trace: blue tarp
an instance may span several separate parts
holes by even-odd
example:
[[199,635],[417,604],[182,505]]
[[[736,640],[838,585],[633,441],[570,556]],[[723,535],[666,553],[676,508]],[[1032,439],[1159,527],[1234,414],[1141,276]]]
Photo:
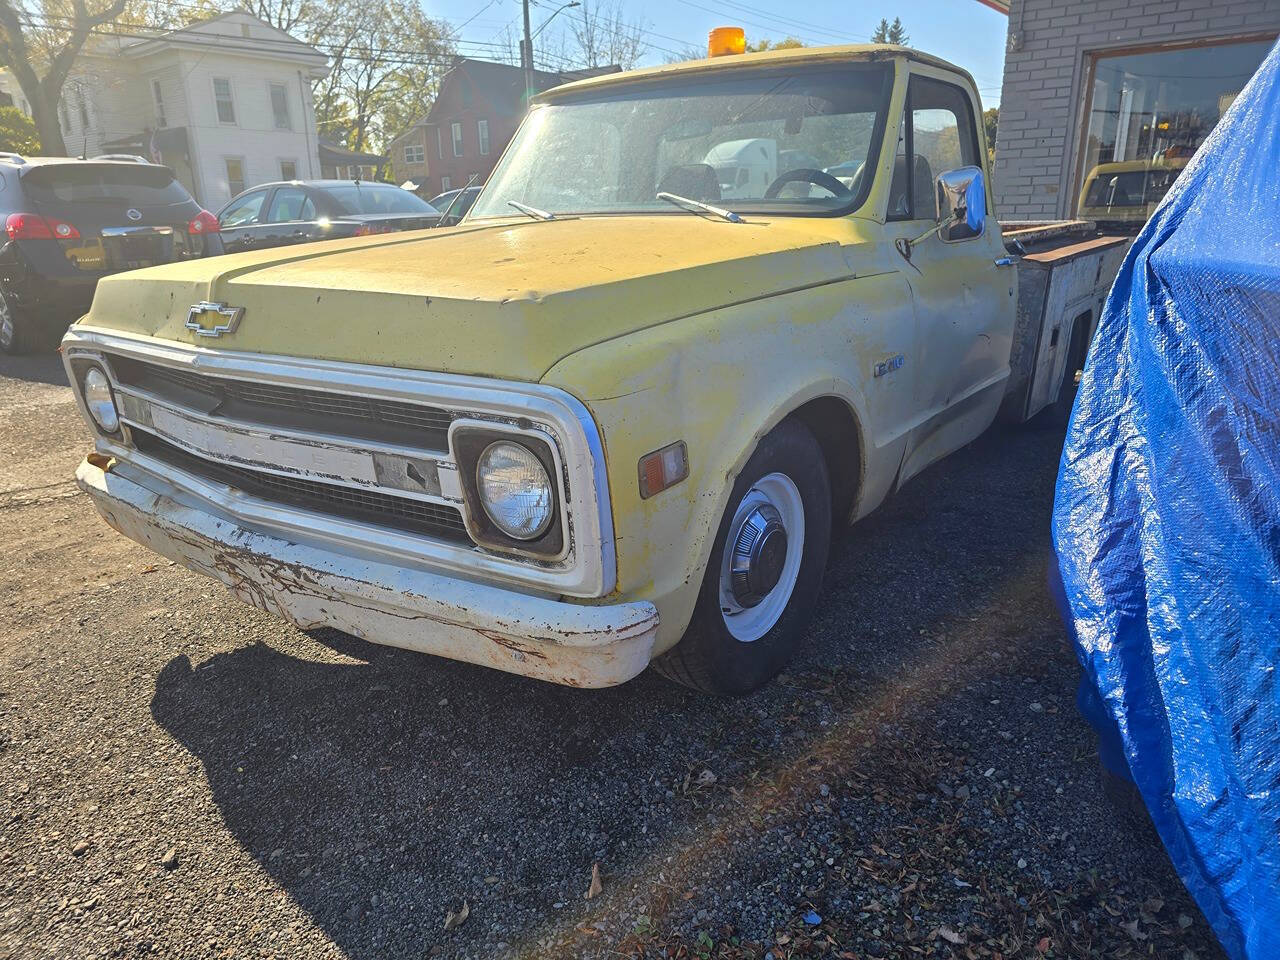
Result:
[[1104,308],[1068,431],[1056,492],[1052,531],[1071,628],[1083,669],[1081,704],[1099,733],[1104,761],[1136,782],[1173,864],[1231,957],[1254,960],[1280,959],[1280,540],[1280,44],[1276,45],[1133,244]]

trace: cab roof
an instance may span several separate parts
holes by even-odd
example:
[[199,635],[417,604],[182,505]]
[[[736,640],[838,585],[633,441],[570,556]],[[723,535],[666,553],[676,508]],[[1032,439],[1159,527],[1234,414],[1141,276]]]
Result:
[[975,86],[969,72],[949,62],[913,48],[888,44],[857,44],[814,47],[799,47],[698,59],[593,77],[565,84],[539,94],[531,101],[535,103],[551,102],[565,96],[585,92],[598,92],[609,88],[700,74],[764,66],[835,64],[854,62],[883,62],[903,58],[956,72]]

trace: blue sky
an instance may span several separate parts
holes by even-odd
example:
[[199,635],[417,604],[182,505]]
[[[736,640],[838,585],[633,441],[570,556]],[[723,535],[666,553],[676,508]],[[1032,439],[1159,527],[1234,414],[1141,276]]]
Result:
[[[653,45],[642,63],[662,63],[666,50],[680,50],[687,46],[704,48],[709,28],[720,25],[742,25],[751,41],[764,37],[780,39],[790,33],[809,43],[865,42],[881,18],[901,17],[913,46],[943,57],[969,70],[977,81],[984,106],[998,105],[1008,18],[973,0],[917,0],[909,5],[888,0],[866,0],[856,3],[815,0],[802,4],[766,0],[623,0],[627,18],[642,20],[649,31],[647,39]],[[461,27],[462,53],[473,56],[488,56],[508,24],[514,32],[520,28],[520,0],[422,0],[423,9],[432,17],[445,19]],[[565,0],[540,0],[530,9],[534,29]],[[544,35],[549,37],[579,10],[569,9],[560,14]]]

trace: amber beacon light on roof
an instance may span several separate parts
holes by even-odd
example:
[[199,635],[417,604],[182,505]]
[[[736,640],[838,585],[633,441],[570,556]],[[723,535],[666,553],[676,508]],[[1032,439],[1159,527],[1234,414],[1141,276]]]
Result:
[[742,27],[733,27],[724,26],[713,28],[708,34],[708,57],[714,57],[745,53],[746,49],[745,33]]

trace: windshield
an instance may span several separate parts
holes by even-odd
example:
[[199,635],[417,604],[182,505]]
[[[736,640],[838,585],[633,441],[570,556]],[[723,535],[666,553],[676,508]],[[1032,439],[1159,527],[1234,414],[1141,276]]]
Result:
[[433,206],[412,193],[395,185],[353,184],[327,187],[326,191],[338,204],[346,215],[412,214],[433,214],[437,212]]
[[533,108],[471,211],[471,219],[512,215],[511,200],[558,215],[575,213],[680,212],[656,194],[664,192],[742,212],[836,214],[857,208],[869,190],[872,177],[863,175],[864,165],[879,145],[891,82],[890,68],[876,64],[814,70],[762,71],[712,78],[702,76],[664,85],[638,84]]
[[1161,200],[1181,171],[1180,169],[1152,169],[1144,171],[1132,171],[1111,175],[1099,171],[1088,186],[1085,205],[1091,207],[1141,207]]

